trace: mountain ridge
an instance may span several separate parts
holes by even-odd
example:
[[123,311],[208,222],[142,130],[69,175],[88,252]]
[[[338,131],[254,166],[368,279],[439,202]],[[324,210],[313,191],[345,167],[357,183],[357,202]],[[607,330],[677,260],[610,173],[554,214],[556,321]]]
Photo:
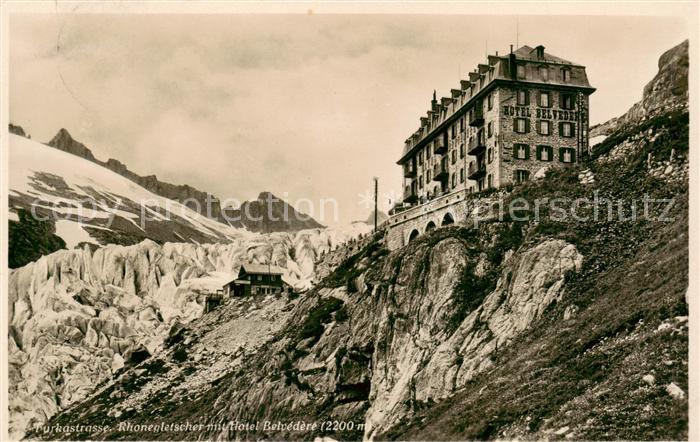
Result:
[[[254,232],[297,231],[312,228],[320,228],[324,226],[310,216],[301,216],[282,199],[274,197],[275,204],[270,207],[272,214],[283,214],[288,213],[294,216],[289,220],[275,220],[275,216],[267,217],[268,210],[261,210],[259,201],[266,199],[261,197],[266,196],[268,192],[263,191],[257,200],[246,201],[242,203],[241,210],[235,209],[222,209],[219,198],[208,192],[202,191],[188,184],[173,184],[159,180],[155,174],[147,175],[139,175],[129,170],[127,165],[116,159],[110,158],[106,161],[101,161],[95,157],[91,150],[82,143],[75,140],[66,128],[61,128],[47,145],[95,163],[123,176],[157,195],[182,203],[201,214],[217,221],[237,227],[242,227]],[[247,216],[246,207],[250,210],[252,216]],[[262,215],[262,220],[257,220]]]

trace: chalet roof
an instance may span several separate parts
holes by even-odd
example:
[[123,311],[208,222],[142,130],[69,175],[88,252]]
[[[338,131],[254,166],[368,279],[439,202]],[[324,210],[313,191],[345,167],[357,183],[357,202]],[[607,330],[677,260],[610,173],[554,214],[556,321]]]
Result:
[[253,274],[276,275],[283,275],[286,270],[278,266],[265,264],[259,264],[245,263],[240,267],[248,274]]

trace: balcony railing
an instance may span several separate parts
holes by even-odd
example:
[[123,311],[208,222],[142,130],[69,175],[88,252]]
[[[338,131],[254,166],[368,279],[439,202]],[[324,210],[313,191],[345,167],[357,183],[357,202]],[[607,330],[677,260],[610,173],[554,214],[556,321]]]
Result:
[[486,169],[485,164],[479,163],[470,163],[469,165],[467,178],[471,180],[478,180],[486,175]]
[[403,201],[405,203],[412,204],[418,201],[418,198],[416,194],[414,193],[407,193],[409,194],[404,194]]
[[484,120],[483,111],[483,107],[481,102],[477,102],[474,108],[470,111],[469,116],[469,125],[474,127],[478,127],[484,124]]
[[439,136],[435,139],[434,144],[434,153],[437,154],[442,154],[446,153],[447,149],[446,143],[445,142],[443,136]]
[[416,176],[416,172],[415,168],[411,165],[404,165],[403,169],[405,178],[415,178]]
[[485,148],[486,148],[485,143],[484,131],[480,130],[475,137],[471,139],[469,143],[468,154],[476,156],[484,152]]
[[447,161],[441,161],[441,163],[434,166],[433,173],[433,181],[444,181],[448,179],[449,175],[448,167],[447,165]]

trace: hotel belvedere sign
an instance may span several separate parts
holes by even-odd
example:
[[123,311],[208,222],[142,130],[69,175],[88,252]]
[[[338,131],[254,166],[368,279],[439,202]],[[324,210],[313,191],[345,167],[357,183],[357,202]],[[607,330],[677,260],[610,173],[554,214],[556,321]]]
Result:
[[[585,112],[582,112],[574,110],[562,110],[537,107],[535,110],[535,118],[540,119],[551,119],[565,121],[586,121],[578,118],[585,118]],[[532,108],[525,106],[513,106],[507,105],[503,107],[504,116],[525,117],[529,118],[532,117]]]

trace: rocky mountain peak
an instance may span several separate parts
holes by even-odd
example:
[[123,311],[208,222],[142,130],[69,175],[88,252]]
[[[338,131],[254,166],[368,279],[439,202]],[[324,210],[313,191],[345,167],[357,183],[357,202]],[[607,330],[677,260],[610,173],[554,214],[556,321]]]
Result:
[[658,71],[654,78],[644,87],[642,100],[633,105],[624,115],[612,119],[606,122],[592,127],[589,136],[594,137],[602,135],[608,135],[619,129],[636,125],[654,116],[678,110],[688,109],[688,78],[689,60],[688,49],[689,41],[685,41],[668,50],[661,55],[658,62]]
[[53,147],[91,161],[95,161],[95,158],[91,150],[81,143],[75,140],[68,131],[67,129],[61,128],[55,136],[47,144]]
[[16,135],[24,137],[27,137],[27,135],[22,127],[18,125],[15,125],[11,123],[9,123],[9,132]]

